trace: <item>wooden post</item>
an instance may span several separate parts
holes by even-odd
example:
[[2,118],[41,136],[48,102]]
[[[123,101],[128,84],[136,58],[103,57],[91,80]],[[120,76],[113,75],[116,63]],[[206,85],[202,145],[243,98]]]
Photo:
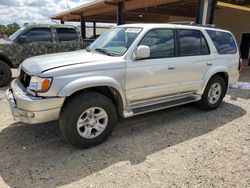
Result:
[[198,24],[202,24],[202,20],[203,14],[204,8],[203,10],[205,0],[199,0],[197,9],[196,20],[197,25]]
[[217,2],[217,0],[211,0],[209,5],[208,18],[208,22],[209,24],[213,24],[214,15]]
[[117,10],[117,25],[120,25],[125,24],[125,8],[124,3],[125,2],[121,1],[119,3],[118,1]]
[[81,29],[81,34],[83,39],[86,39],[86,26],[84,17],[81,13],[80,17]]
[[211,24],[213,23],[214,13],[217,2],[217,0],[199,0],[198,4],[198,8],[196,18],[196,23],[199,24],[203,24],[203,25],[207,24]]
[[93,24],[93,34],[96,39],[96,21],[94,21]]

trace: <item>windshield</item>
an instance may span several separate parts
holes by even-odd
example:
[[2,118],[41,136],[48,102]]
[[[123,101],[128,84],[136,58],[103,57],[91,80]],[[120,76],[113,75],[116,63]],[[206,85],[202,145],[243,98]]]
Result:
[[26,28],[27,27],[22,27],[19,29],[8,38],[13,41],[26,29]]
[[134,28],[122,27],[118,27],[109,30],[104,33],[97,39],[91,44],[87,50],[92,51],[97,51],[97,52],[112,56],[121,56],[125,53],[136,38],[139,34],[141,32],[142,28],[138,28],[132,27]]

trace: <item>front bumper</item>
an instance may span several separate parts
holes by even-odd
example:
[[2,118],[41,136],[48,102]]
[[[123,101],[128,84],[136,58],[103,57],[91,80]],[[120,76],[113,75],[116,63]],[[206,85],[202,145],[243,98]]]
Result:
[[48,122],[51,121],[56,120],[59,118],[60,110],[64,102],[65,98],[53,97],[48,98],[40,97],[36,97],[32,96],[26,92],[23,88],[18,85],[20,85],[18,80],[14,80],[11,84],[11,89],[6,90],[6,97],[9,102],[12,114],[15,120],[23,122],[32,124]]

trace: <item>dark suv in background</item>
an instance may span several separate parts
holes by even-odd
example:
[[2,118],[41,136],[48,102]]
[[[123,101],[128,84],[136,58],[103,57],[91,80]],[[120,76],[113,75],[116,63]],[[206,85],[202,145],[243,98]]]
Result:
[[29,25],[27,24],[22,27],[7,39],[0,39],[0,87],[6,85],[10,82],[12,77],[11,68],[16,68],[22,63],[24,59],[34,56],[53,53],[60,52],[73,51],[78,50],[83,48],[82,38],[79,31],[77,27],[65,25],[48,25],[50,24]]

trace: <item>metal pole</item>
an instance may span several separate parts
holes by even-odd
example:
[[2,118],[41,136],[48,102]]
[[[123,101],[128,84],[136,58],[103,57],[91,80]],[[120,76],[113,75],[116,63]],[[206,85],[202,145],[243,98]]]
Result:
[[80,17],[81,29],[81,34],[83,39],[86,39],[86,26],[84,17],[81,13]]
[[118,2],[117,11],[117,25],[120,25],[125,24],[125,9],[124,2],[122,1],[120,2]]

